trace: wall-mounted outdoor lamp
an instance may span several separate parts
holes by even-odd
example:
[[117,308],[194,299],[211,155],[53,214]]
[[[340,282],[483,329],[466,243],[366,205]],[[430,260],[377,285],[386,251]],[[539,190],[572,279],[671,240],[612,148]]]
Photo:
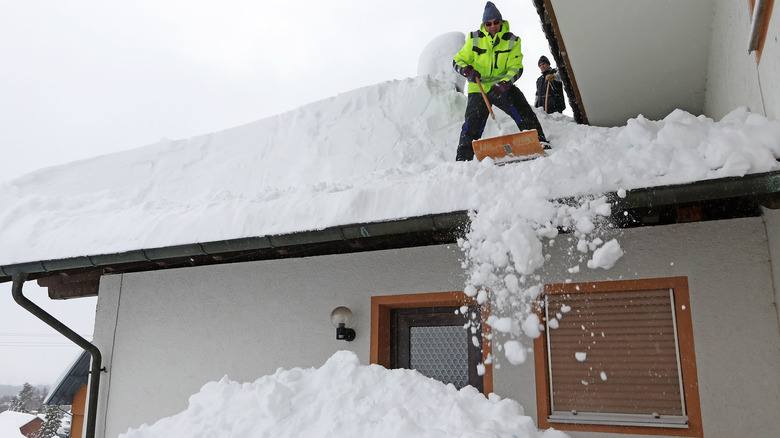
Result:
[[336,339],[339,340],[351,341],[355,339],[356,333],[354,329],[350,328],[351,326],[353,315],[351,309],[341,306],[334,309],[331,314],[331,322],[336,329]]

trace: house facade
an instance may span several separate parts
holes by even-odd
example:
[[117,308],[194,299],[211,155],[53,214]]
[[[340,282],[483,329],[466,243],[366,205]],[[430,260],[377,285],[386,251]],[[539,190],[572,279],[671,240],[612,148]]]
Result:
[[[443,295],[452,294],[455,306],[463,300],[458,294],[465,280],[460,266],[461,254],[455,244],[416,247],[111,275],[101,278],[94,343],[102,350],[109,376],[102,383],[98,424],[107,437],[179,412],[187,407],[187,399],[205,383],[227,375],[233,380],[252,381],[281,367],[318,367],[337,350],[353,349],[366,365],[382,337],[375,301],[409,304],[418,307],[440,306]],[[780,212],[764,210],[763,216],[632,228],[615,231],[626,254],[610,271],[588,269],[569,275],[566,244],[557,245],[543,275],[546,284],[617,284],[640,280],[684,282],[690,297],[677,311],[688,314],[692,329],[693,375],[685,375],[685,404],[690,427],[675,430],[659,426],[581,425],[549,421],[537,405],[547,389],[538,383],[546,379],[537,347],[523,365],[511,365],[498,350],[486,386],[501,396],[516,399],[540,425],[566,430],[576,438],[578,430],[597,430],[600,436],[642,436],[649,434],[680,436],[736,436],[747,431],[756,436],[771,436],[779,426],[775,409],[780,391],[778,320],[771,254],[780,252]],[[332,308],[348,306],[354,314],[355,341],[336,341],[329,316]],[[498,332],[491,341],[494,346],[503,342]]]

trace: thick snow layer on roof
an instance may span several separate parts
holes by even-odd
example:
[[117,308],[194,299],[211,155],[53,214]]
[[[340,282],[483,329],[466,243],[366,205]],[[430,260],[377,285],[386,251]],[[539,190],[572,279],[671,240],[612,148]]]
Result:
[[[385,220],[461,210],[477,210],[531,190],[547,198],[669,184],[775,170],[780,152],[780,123],[738,108],[719,122],[677,110],[663,120],[630,119],[625,127],[605,128],[577,125],[568,116],[538,114],[553,149],[550,156],[519,164],[496,166],[489,162],[453,162],[466,98],[451,83],[436,80],[426,75],[362,88],[249,124],[198,137],[173,141],[166,139],[148,146],[38,171],[0,185],[0,265],[109,253],[181,244],[320,229],[337,225]],[[508,133],[518,131],[504,114],[497,110],[500,126]],[[499,136],[498,125],[489,119],[484,137]]]

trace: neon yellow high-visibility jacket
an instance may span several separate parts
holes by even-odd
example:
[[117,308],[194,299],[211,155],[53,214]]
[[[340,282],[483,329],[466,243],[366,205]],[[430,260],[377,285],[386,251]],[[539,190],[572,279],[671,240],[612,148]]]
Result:
[[[509,21],[504,21],[501,30],[492,38],[482,24],[480,30],[469,33],[463,48],[454,56],[453,67],[458,73],[463,74],[463,70],[469,65],[473,66],[480,74],[483,87],[486,93],[496,82],[505,81],[513,83],[522,75],[523,69],[522,63],[521,42],[520,38],[509,32]],[[479,86],[475,83],[469,82],[468,93],[480,93]]]

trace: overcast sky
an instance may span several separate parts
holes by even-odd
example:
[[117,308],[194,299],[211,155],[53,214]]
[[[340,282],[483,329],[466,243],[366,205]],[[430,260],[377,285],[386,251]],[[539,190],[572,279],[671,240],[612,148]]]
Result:
[[[163,138],[180,139],[234,127],[360,87],[415,76],[420,54],[431,39],[451,31],[469,32],[479,27],[485,2],[460,0],[333,1],[291,0],[284,2],[237,0],[82,0],[67,2],[56,0],[0,0],[0,131],[3,156],[0,181],[8,181],[34,170],[154,143]],[[80,351],[12,302],[8,283],[0,287],[0,384],[51,383]],[[522,38],[525,72],[518,85],[532,103],[539,55],[551,57],[532,0],[499,1],[495,2],[513,32]],[[30,282],[24,289],[51,312],[85,336],[90,338],[96,298],[51,302],[43,291]]]

